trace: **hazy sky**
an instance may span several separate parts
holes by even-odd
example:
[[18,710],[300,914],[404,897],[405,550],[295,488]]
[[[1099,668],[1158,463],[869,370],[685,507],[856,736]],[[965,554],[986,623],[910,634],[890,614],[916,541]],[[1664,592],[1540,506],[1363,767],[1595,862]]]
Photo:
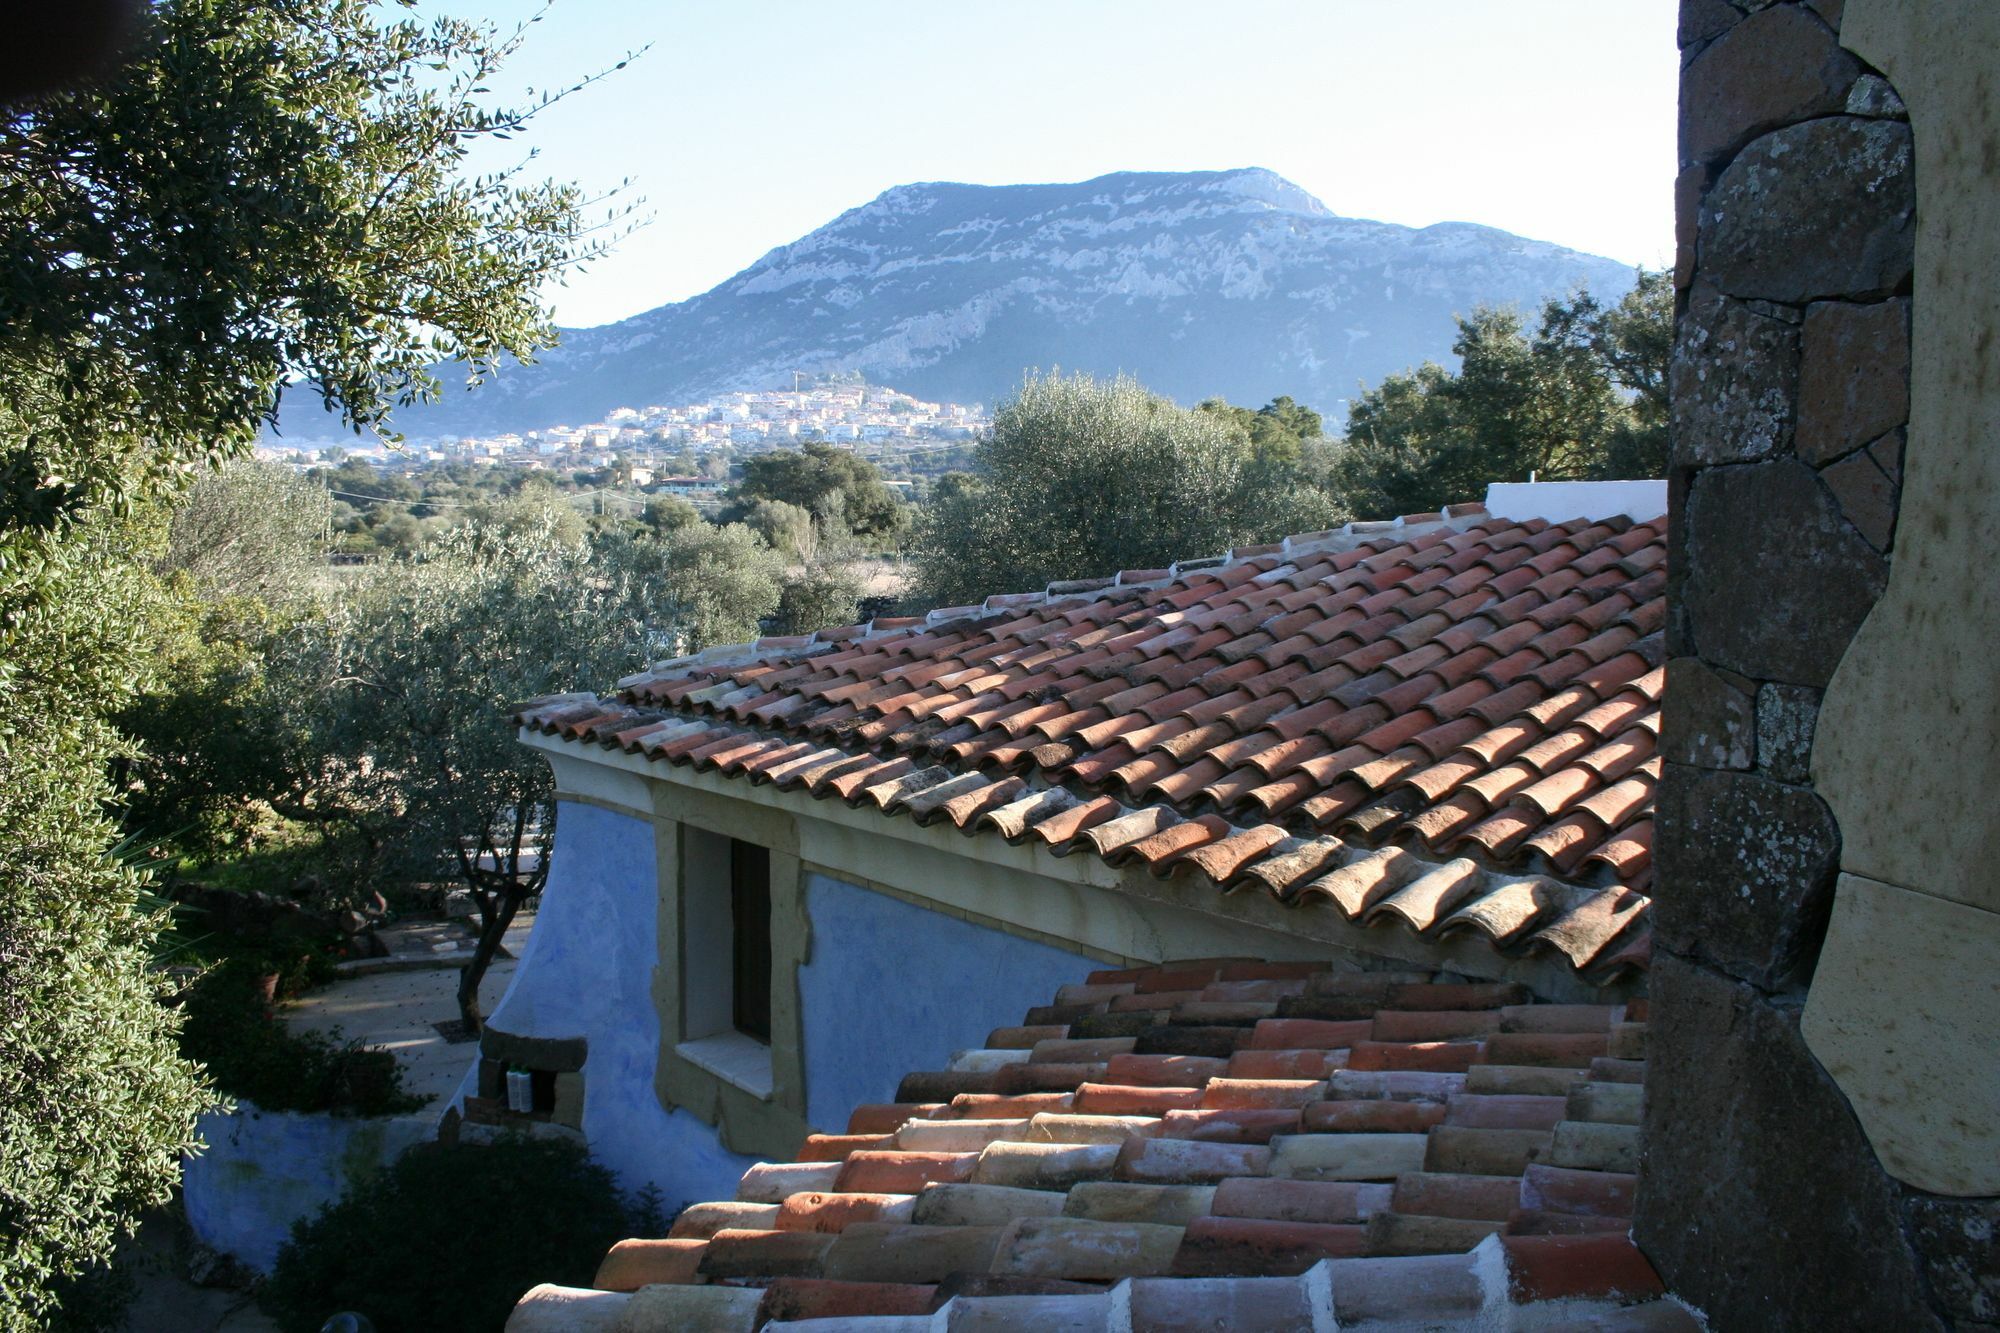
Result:
[[[559,0],[512,69],[519,85],[549,87],[652,44],[644,58],[546,114],[531,137],[546,173],[602,190],[627,177],[651,219],[609,258],[550,294],[563,324],[598,325],[698,293],[890,186],[923,180],[1007,183],[1081,180],[1111,171],[1268,167],[1314,193],[1337,213],[1414,225],[1468,220],[1640,264],[1670,260],[1676,75],[1675,0]],[[512,22],[540,8],[538,0],[424,0],[424,9]]]

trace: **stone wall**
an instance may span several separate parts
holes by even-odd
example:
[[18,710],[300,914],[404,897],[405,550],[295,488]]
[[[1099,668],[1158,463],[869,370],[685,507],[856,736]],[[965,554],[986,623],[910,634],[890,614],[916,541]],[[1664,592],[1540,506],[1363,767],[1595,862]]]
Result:
[[[1929,1194],[1890,1174],[1846,1090],[1801,1034],[1843,865],[1843,835],[1817,755],[1822,700],[1887,586],[1911,525],[1935,520],[1904,503],[1903,472],[1911,418],[1913,290],[1921,246],[1913,118],[1891,80],[1841,37],[1864,8],[1880,23],[1916,22],[1916,10],[1971,10],[1976,0],[1913,0],[1897,11],[1866,0],[1683,0],[1673,461],[1670,480],[1673,569],[1651,1053],[1637,1238],[1674,1290],[1709,1313],[1718,1328],[1972,1328],[2000,1322],[1994,1202]],[[1879,1007],[1922,980],[1889,965],[1880,974]],[[1984,99],[1956,110],[1990,129],[1995,107]],[[1961,1062],[1992,1080],[1993,1062],[1975,1048]],[[1917,652],[1897,664],[1913,676],[1929,669]],[[1958,276],[1985,289],[1989,272]]]

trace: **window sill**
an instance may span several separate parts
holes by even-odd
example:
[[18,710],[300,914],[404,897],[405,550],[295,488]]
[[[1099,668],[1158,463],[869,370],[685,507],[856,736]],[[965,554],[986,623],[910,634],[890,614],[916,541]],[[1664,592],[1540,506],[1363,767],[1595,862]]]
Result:
[[761,1099],[770,1100],[773,1087],[771,1048],[744,1033],[729,1031],[677,1044],[674,1050],[679,1056],[716,1077]]

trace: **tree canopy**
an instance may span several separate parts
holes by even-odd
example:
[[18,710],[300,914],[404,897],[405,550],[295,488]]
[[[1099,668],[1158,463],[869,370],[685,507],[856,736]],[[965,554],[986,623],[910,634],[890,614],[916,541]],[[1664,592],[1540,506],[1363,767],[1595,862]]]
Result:
[[1493,481],[1650,477],[1662,475],[1666,459],[1666,373],[1671,341],[1671,288],[1664,274],[1641,271],[1633,290],[1607,310],[1585,291],[1545,303],[1534,331],[1513,311],[1482,308],[1458,320],[1456,372],[1433,363],[1385,379],[1351,406],[1337,482],[1356,513],[1384,516],[1432,510],[1443,504],[1479,498]]
[[1293,464],[1299,463],[1308,447],[1324,439],[1323,420],[1320,413],[1282,394],[1257,410],[1234,405],[1219,397],[1206,399],[1196,405],[1196,410],[1217,416],[1235,427],[1260,461]]
[[742,463],[742,479],[732,490],[732,507],[724,513],[727,519],[745,517],[759,500],[793,505],[821,519],[837,521],[859,538],[892,538],[908,523],[906,507],[882,480],[878,468],[849,450],[809,439],[797,449],[782,449],[750,457]]
[[[128,60],[103,80],[0,109],[0,773],[0,1188],[0,1328],[43,1323],[58,1278],[106,1255],[117,1227],[168,1195],[205,1098],[196,1070],[174,1055],[175,1017],[148,962],[163,919],[142,897],[143,877],[114,852],[109,768],[130,747],[109,721],[155,668],[146,651],[158,602],[144,564],[154,554],[124,515],[179,492],[208,466],[244,453],[288,386],[307,386],[357,429],[390,429],[395,408],[434,393],[441,359],[477,379],[505,357],[529,355],[552,336],[538,293],[550,279],[600,247],[577,189],[509,171],[473,176],[462,169],[475,142],[524,130],[537,108],[495,105],[489,81],[522,39],[456,20],[392,21],[354,0],[161,0],[140,10]],[[197,578],[204,559],[185,547],[176,559]]]
[[473,891],[482,912],[480,944],[459,991],[465,1022],[476,1029],[478,981],[520,902],[538,888],[546,867],[531,852],[554,828],[553,778],[543,758],[517,742],[507,709],[529,698],[609,682],[642,666],[649,656],[755,634],[758,619],[776,609],[779,593],[776,559],[741,528],[684,527],[655,542],[612,537],[589,541],[566,531],[556,506],[528,502],[509,522],[468,522],[443,532],[412,558],[373,567],[326,615],[295,627],[276,673],[274,706],[303,716],[308,734],[301,745],[323,805],[361,813],[413,877],[457,876]]
[[1278,462],[1260,460],[1233,417],[1213,411],[1186,411],[1129,379],[1054,374],[1031,376],[996,413],[992,434],[975,452],[975,471],[942,478],[918,530],[915,546],[917,598],[929,605],[971,602],[989,594],[1040,587],[1053,580],[1101,575],[1132,567],[1152,567],[1327,525],[1337,518],[1336,504],[1309,477]]

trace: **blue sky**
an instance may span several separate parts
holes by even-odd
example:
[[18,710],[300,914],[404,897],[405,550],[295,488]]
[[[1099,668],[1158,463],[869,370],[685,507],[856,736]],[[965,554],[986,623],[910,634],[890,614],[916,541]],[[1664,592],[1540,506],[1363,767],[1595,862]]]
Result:
[[[640,61],[547,113],[534,130],[541,170],[601,190],[629,177],[650,221],[607,259],[549,294],[563,324],[601,324],[700,292],[884,189],[919,179],[1001,183],[1080,180],[1111,171],[1268,167],[1313,192],[1337,213],[1415,225],[1473,220],[1638,264],[1670,260],[1676,62],[1674,0],[560,0],[512,68],[516,84],[545,88],[652,44]],[[511,23],[539,9],[538,0],[423,0],[421,9]]]

